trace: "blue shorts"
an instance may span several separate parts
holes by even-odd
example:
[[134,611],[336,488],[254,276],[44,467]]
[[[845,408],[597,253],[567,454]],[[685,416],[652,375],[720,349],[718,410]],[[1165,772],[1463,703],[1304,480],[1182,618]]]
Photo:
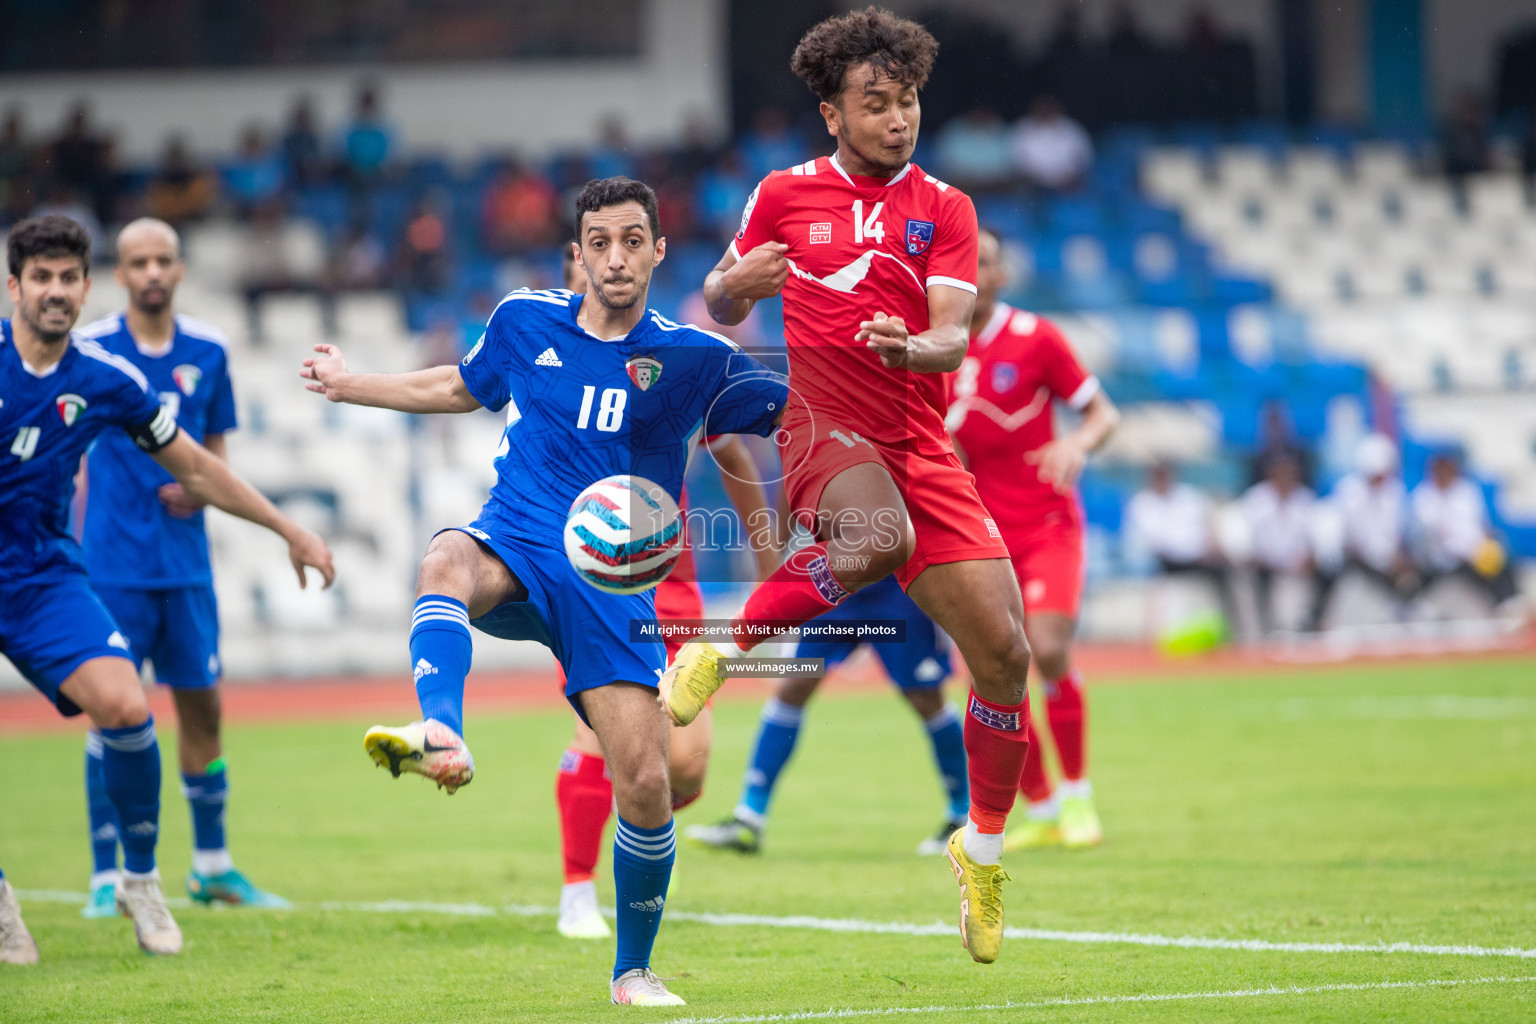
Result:
[[0,652],[66,716],[78,715],[82,710],[59,692],[60,685],[83,663],[102,656],[130,659],[129,642],[82,574],[55,581],[0,583]]
[[[906,624],[906,643],[870,643],[890,678],[901,690],[937,689],[951,672],[948,652],[940,646],[937,628],[907,595],[892,576],[857,592],[830,611],[817,617],[816,622],[835,621],[904,620]],[[798,643],[795,656],[801,658],[823,658],[828,670],[845,660],[861,645],[858,641],[809,640]]]
[[667,661],[662,641],[631,642],[630,620],[655,621],[654,590],[634,595],[611,594],[599,590],[578,577],[563,550],[511,535],[504,525],[484,517],[469,526],[456,529],[474,538],[498,557],[529,592],[526,600],[506,602],[471,622],[478,630],[503,639],[536,641],[550,648],[566,673],[565,695],[579,716],[586,722],[579,695],[583,691],[619,682],[634,683],[655,689]]
[[222,672],[218,651],[219,633],[216,598],[211,585],[164,589],[130,588],[100,585],[95,587],[96,592],[129,640],[133,656],[141,669],[145,658],[153,663],[157,681],[177,689],[207,689],[216,685]]

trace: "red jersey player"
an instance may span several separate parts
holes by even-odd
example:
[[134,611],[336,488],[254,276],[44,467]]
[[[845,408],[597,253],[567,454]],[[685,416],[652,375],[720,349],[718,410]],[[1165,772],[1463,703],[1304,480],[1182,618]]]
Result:
[[[1118,425],[1118,412],[1051,321],[996,300],[1007,279],[999,237],[984,229],[979,240],[978,297],[972,320],[970,352],[955,377],[948,422],[976,479],[978,491],[1000,528],[1018,578],[1026,613],[1026,630],[1045,696],[1045,716],[1061,763],[1063,782],[1055,793],[1046,774],[1036,726],[1029,722],[1029,748],[1020,786],[1028,802],[1025,826],[1009,835],[1007,850],[1045,845],[1090,846],[1100,841],[1101,832],[1086,774],[1085,707],[1080,675],[1071,667],[1071,644],[1083,581],[1084,538],[1082,512],[1074,489],[1087,454],[1099,447]],[[1052,404],[1058,401],[1083,414],[1081,423],[1069,433],[1055,437]]]
[[790,362],[790,395],[780,433],[790,509],[817,534],[755,591],[732,621],[732,640],[687,643],[661,681],[662,697],[675,721],[689,721],[721,682],[721,657],[733,657],[790,626],[804,622],[892,572],[918,605],[954,639],[974,675],[963,731],[972,801],[967,826],[953,833],[946,852],[961,889],[960,930],[966,949],[981,963],[996,960],[1002,939],[1002,836],[1026,755],[1028,653],[1021,596],[1000,534],[956,455],[944,425],[944,373],[958,368],[965,353],[975,292],[977,221],[970,198],[910,162],[921,118],[918,92],[930,72],[938,44],[922,26],[873,7],[826,20],[810,30],[796,48],[790,67],[815,93],[837,153],[768,175],[749,201],[738,236],[704,285],[712,316],[721,323],[739,323],[756,301],[782,292]]
[[[555,793],[562,831],[563,881],[557,926],[561,935],[578,939],[605,939],[612,933],[598,906],[593,878],[600,855],[603,833],[613,809],[613,788],[604,754],[595,733],[573,713],[574,735],[560,760]],[[770,514],[767,498],[751,455],[740,437],[720,434],[703,441],[719,468],[724,489],[751,531]],[[668,753],[674,811],[688,805],[701,796],[712,742],[712,724],[708,710],[686,728],[672,728]],[[703,600],[697,584],[691,547],[685,545],[672,572],[655,590],[656,619],[663,623],[703,619]],[[575,263],[574,245],[566,247],[564,265],[565,287],[572,292],[586,293],[587,274]],[[768,575],[779,563],[783,546],[776,539],[756,550],[760,577]],[[681,641],[666,639],[668,656],[675,655]]]

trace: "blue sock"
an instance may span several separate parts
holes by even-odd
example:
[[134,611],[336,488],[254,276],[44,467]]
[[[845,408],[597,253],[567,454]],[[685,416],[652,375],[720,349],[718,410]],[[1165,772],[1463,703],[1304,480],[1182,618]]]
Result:
[[757,819],[751,823],[758,826],[766,816],[776,779],[794,750],[803,717],[803,708],[783,703],[771,697],[762,708],[760,725],[745,777],[738,815],[744,810]]
[[410,654],[418,697],[424,719],[436,719],[462,736],[464,682],[471,664],[472,649],[466,605],[452,598],[439,595],[424,595],[416,601],[410,638]]
[[104,776],[104,745],[98,732],[90,731],[86,735],[85,779],[94,875],[117,870],[118,831],[116,814],[107,792]]
[[201,775],[182,774],[183,792],[188,801],[192,817],[194,849],[200,851],[220,851],[226,848],[224,813],[228,787],[226,770],[222,758],[210,765],[213,770]]
[[950,820],[962,822],[967,819],[969,807],[968,776],[962,724],[953,708],[946,704],[941,711],[925,721],[939,773],[948,795]]
[[124,870],[136,874],[148,874],[154,870],[160,806],[161,760],[152,715],[144,724],[130,727],[100,730],[104,747],[103,774],[106,791],[116,812],[124,855]]
[[617,823],[613,848],[613,867],[616,886],[617,920],[617,952],[613,975],[615,979],[630,969],[649,967],[652,949],[659,927],[675,854],[674,822],[670,820],[660,828],[646,829],[632,825],[617,815]]

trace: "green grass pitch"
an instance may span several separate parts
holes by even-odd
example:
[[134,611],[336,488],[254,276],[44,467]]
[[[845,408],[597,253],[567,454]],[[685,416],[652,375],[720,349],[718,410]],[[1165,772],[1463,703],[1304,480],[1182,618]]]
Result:
[[[39,895],[22,903],[43,958],[36,968],[0,967],[0,1021],[498,1021],[737,1019],[844,1009],[913,1022],[1536,1020],[1536,957],[1509,955],[1249,950],[1011,937],[996,966],[972,965],[953,933],[908,935],[672,920],[664,922],[654,966],[691,1005],[666,1012],[607,1006],[610,943],[575,944],[556,935],[553,917],[503,908],[555,903],[560,879],[552,773],[570,730],[564,713],[475,716],[472,685],[468,733],[480,774],[451,800],[414,776],[393,782],[362,753],[363,720],[230,728],[230,835],[237,862],[258,882],[300,903],[292,912],[177,910],[187,941],[183,956],[160,960],[138,953],[126,920],[82,921],[75,906]],[[1098,686],[1091,693],[1093,774],[1108,841],[1094,852],[1011,855],[1005,906],[1009,926],[1046,930],[1314,943],[1536,947],[1536,661],[1511,659],[1448,666],[1315,669],[1251,677]],[[941,819],[939,790],[919,726],[893,694],[832,692],[814,705],[779,794],[763,855],[745,860],[680,844],[679,879],[668,910],[951,925],[958,895],[944,863],[911,852]],[[78,734],[0,736],[7,776],[0,800],[0,865],[21,892],[83,891],[88,870]],[[714,820],[732,806],[758,708],[729,700],[719,706],[710,787],[679,824]],[[168,889],[177,894],[189,861],[188,817],[168,758],[161,853]],[[484,905],[485,915],[366,910],[356,905],[389,899]],[[599,892],[613,898],[605,852]],[[1190,998],[1133,1002],[1128,997],[1172,994]]]

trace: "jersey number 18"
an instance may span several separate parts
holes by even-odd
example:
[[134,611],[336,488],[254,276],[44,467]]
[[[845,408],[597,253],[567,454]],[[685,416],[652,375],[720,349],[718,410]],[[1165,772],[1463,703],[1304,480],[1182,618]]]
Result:
[[[627,390],[619,388],[608,388],[603,390],[599,405],[595,428],[602,432],[617,432],[620,428],[627,399]],[[577,421],[577,427],[582,430],[589,426],[596,389],[594,385],[585,385],[583,389],[583,398]]]

